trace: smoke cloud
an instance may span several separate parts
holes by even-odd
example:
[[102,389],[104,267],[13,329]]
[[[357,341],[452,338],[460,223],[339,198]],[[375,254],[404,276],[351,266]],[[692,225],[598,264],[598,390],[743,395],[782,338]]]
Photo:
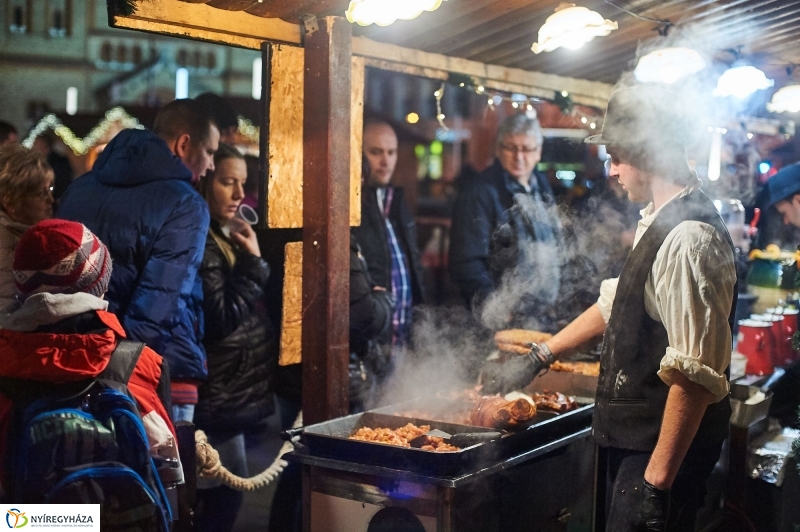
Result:
[[[632,243],[635,225],[621,204],[594,198],[580,213],[557,207],[543,215],[526,196],[518,197],[516,207],[525,218],[557,217],[561,222],[561,236],[557,242],[546,244],[522,240],[515,249],[504,250],[495,257],[500,265],[517,264],[504,273],[497,288],[473,314],[462,308],[420,308],[413,332],[413,350],[407,350],[398,357],[396,370],[386,385],[381,403],[387,404],[450,389],[463,389],[476,384],[477,369],[493,349],[492,332],[503,329],[518,328],[556,332],[596,301],[601,281],[618,275]],[[747,103],[730,98],[720,99],[712,95],[718,76],[730,65],[714,62],[714,53],[728,45],[725,34],[716,34],[705,27],[682,27],[663,37],[641,44],[631,65],[635,66],[640,57],[654,50],[670,46],[688,47],[699,51],[710,67],[670,85],[650,84],[656,105],[652,108],[638,107],[635,119],[621,125],[643,158],[656,161],[676,145],[685,148],[689,161],[671,169],[685,179],[690,167],[696,170],[701,178],[706,178],[710,139],[709,127],[724,127],[733,116],[750,111]],[[725,169],[712,195],[752,199],[754,194],[753,168],[758,158],[742,135],[729,137],[736,151],[749,153]],[[616,89],[640,86],[631,72],[623,74]]]

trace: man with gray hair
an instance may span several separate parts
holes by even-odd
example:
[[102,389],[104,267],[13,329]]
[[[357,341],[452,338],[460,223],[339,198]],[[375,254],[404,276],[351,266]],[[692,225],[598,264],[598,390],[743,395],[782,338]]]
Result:
[[[554,246],[558,238],[560,225],[552,210],[554,203],[553,192],[545,176],[534,170],[541,158],[543,137],[538,120],[523,114],[516,114],[505,119],[499,127],[496,139],[494,163],[478,176],[462,184],[456,198],[453,210],[449,258],[451,277],[468,305],[480,305],[499,287],[504,276],[521,266],[529,266],[525,278],[538,277],[541,272],[529,270],[538,269],[543,253],[537,253],[535,245]],[[557,293],[558,280],[549,279],[544,294],[536,294],[534,299],[547,299],[551,303]],[[531,309],[517,307],[516,311],[524,314]],[[548,275],[557,273],[548,268]]]

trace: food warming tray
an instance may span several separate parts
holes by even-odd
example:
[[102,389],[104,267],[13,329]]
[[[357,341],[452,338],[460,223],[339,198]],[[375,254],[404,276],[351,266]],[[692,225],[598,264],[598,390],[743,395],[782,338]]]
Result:
[[[504,434],[500,439],[474,445],[451,452],[438,452],[351,439],[348,437],[362,427],[397,429],[409,423],[428,426],[452,434],[475,432],[492,432],[494,429],[427,419],[394,415],[400,412],[422,409],[431,404],[432,399],[419,399],[358,414],[351,415],[289,431],[290,435],[300,435],[302,444],[307,447],[307,452],[315,456],[417,473],[431,476],[450,477],[474,471],[529,450],[554,442],[590,426],[594,406],[591,400],[582,400],[582,406],[575,410],[562,414],[540,411],[527,426]],[[443,404],[438,398],[436,404]]]

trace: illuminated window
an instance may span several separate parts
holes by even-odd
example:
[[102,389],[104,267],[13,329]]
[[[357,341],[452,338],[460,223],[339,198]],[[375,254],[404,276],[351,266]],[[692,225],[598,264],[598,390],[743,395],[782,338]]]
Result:
[[119,63],[128,63],[128,52],[127,47],[123,44],[117,45],[116,54],[116,61]]
[[182,48],[177,53],[176,61],[179,66],[187,66],[188,62],[188,51]]
[[431,143],[429,151],[430,154],[428,160],[428,175],[431,179],[436,180],[440,179],[443,174],[443,145],[441,141],[436,140]]
[[49,0],[47,14],[49,25],[48,32],[50,37],[63,38],[70,34],[71,8],[71,0]]
[[137,64],[137,65],[141,63],[143,59],[143,53],[142,49],[140,45],[135,45],[132,50],[132,59],[133,63]]
[[441,141],[435,140],[428,146],[420,144],[416,145],[414,150],[417,161],[417,178],[420,180],[428,178],[434,180],[442,179],[443,171],[443,155],[444,147]]
[[217,65],[217,61],[216,54],[213,52],[208,52],[207,57],[207,69],[212,70],[216,69]]
[[107,41],[102,44],[100,51],[100,57],[101,61],[106,62],[111,62],[112,58],[113,50],[112,44]]
[[29,30],[29,25],[27,4],[24,2],[18,2],[18,4],[13,7],[11,14],[11,22],[9,26],[10,33],[21,34],[26,34]]

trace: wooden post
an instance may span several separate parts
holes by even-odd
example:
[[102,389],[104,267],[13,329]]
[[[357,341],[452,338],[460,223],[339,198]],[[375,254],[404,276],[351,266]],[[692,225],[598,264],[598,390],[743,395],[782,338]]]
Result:
[[349,208],[351,133],[351,57],[352,27],[342,16],[317,19],[318,28],[309,23],[305,39],[304,125],[303,142],[304,155],[303,202],[303,311],[302,346],[303,370],[303,413],[306,426],[348,413],[349,302]]

